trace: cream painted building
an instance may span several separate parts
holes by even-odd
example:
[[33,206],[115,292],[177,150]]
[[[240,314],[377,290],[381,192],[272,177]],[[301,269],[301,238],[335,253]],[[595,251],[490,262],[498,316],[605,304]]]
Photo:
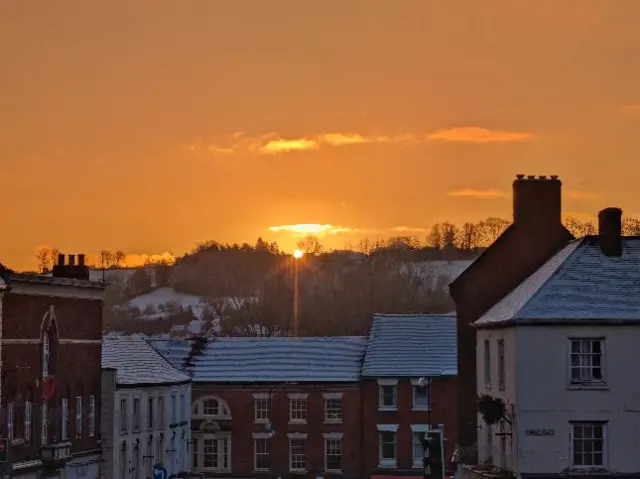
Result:
[[477,394],[502,399],[507,406],[506,419],[497,424],[488,426],[479,416],[478,453],[480,462],[492,462],[516,472],[519,477],[557,477],[569,474],[588,474],[603,477],[640,475],[640,376],[634,358],[640,342],[640,237],[621,237],[621,211],[616,209],[607,209],[600,213],[600,233],[571,242],[477,321]]
[[112,477],[120,479],[145,479],[152,476],[153,466],[160,465],[167,470],[168,475],[183,473],[190,470],[189,452],[191,440],[190,428],[191,416],[191,382],[190,377],[172,366],[143,339],[131,338],[105,339],[103,345],[103,369],[116,369],[116,383],[113,395],[113,418],[111,422],[110,444],[104,444],[105,468],[112,470]]

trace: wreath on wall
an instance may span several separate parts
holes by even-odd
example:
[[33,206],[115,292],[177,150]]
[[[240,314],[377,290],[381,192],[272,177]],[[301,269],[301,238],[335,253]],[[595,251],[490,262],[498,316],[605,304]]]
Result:
[[500,398],[495,398],[486,394],[479,397],[477,403],[477,410],[482,416],[485,423],[492,425],[498,424],[501,420],[505,420],[509,425],[511,422],[507,417],[507,408],[505,402]]

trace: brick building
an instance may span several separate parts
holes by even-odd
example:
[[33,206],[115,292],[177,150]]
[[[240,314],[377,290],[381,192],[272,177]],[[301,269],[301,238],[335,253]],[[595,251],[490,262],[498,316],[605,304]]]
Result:
[[359,380],[366,339],[362,337],[335,337],[331,338],[219,338],[212,341],[150,341],[174,365],[185,369],[192,374],[192,470],[204,473],[208,477],[299,477],[303,475],[346,477],[361,477],[362,410]]
[[459,440],[462,446],[471,446],[475,444],[477,423],[476,398],[476,333],[470,325],[534,272],[574,238],[561,222],[561,181],[556,177],[518,175],[513,184],[513,224],[473,263],[450,285],[450,292],[456,304],[458,345],[459,385],[458,405],[459,411]]
[[0,294],[2,413],[1,435],[15,440],[11,455],[15,477],[25,478],[52,477],[97,477],[99,472],[100,444],[100,394],[103,284],[88,281],[88,269],[84,264],[84,255],[78,255],[78,265],[72,254],[67,263],[61,254],[52,276],[20,275],[4,270],[3,275],[7,289]]
[[375,315],[366,350],[362,371],[363,462],[365,475],[373,474],[377,477],[394,476],[422,476],[424,451],[422,443],[426,432],[432,429],[442,429],[444,433],[445,460],[447,464],[457,441],[457,382],[456,319],[454,315]]

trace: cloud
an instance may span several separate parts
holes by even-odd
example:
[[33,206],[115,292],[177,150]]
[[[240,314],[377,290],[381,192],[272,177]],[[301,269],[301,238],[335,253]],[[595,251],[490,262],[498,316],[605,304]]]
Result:
[[205,151],[214,155],[226,155],[243,152],[251,154],[272,155],[304,151],[312,151],[327,147],[337,147],[372,144],[388,144],[392,143],[407,145],[420,143],[413,135],[407,133],[393,136],[385,135],[365,135],[353,132],[332,132],[303,137],[284,138],[274,132],[255,137],[251,137],[242,132],[237,132],[225,138],[218,139],[208,144],[201,138],[196,139],[188,148],[192,151]]
[[586,200],[584,201],[598,199],[600,196],[600,194],[591,192],[576,190],[567,190],[563,192],[564,196],[570,199],[579,200]]
[[406,235],[426,233],[428,230],[424,228],[403,226],[398,226],[382,229],[359,228],[339,226],[328,224],[303,223],[297,224],[270,226],[269,229],[272,232],[283,232],[290,233],[296,236],[322,236],[342,234],[402,234]]
[[510,195],[505,191],[497,189],[487,189],[483,190],[471,189],[462,189],[460,190],[455,190],[448,193],[449,196],[460,197],[466,197],[480,199],[489,199],[504,198]]
[[463,142],[479,144],[514,142],[521,142],[533,139],[533,134],[529,132],[519,132],[503,130],[492,130],[480,127],[452,127],[454,128],[441,129],[427,135],[427,139],[434,140],[452,142]]

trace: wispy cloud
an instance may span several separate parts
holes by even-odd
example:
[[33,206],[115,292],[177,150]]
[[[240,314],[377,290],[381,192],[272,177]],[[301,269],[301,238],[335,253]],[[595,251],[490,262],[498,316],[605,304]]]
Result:
[[[479,199],[496,199],[509,198],[512,194],[506,190],[494,189],[460,189],[451,191],[448,194],[449,196]],[[575,200],[587,201],[596,199],[600,197],[600,193],[591,192],[580,190],[564,190],[563,195],[564,197]]]
[[418,143],[417,139],[410,134],[404,134],[391,136],[387,135],[367,135],[351,132],[346,133],[336,132],[325,133],[304,137],[298,137],[284,138],[274,132],[254,137],[249,136],[242,132],[238,132],[225,138],[220,138],[208,143],[200,138],[193,142],[188,149],[192,151],[206,151],[214,155],[226,155],[236,153],[244,153],[264,155],[274,155],[286,153],[317,150],[326,147],[338,147],[358,145],[392,143],[409,145]]
[[429,230],[424,228],[404,226],[396,226],[388,228],[379,229],[338,226],[330,224],[303,223],[299,224],[295,224],[271,226],[268,228],[272,232],[281,233],[283,232],[292,234],[296,236],[324,236],[342,234],[396,234],[413,235],[425,233]]
[[449,196],[460,197],[465,197],[481,199],[487,199],[504,198],[510,195],[505,191],[497,189],[461,189],[459,190],[455,190],[448,193]]
[[427,135],[427,139],[451,142],[462,142],[480,144],[494,143],[517,142],[529,141],[533,138],[533,134],[529,132],[520,132],[504,130],[495,130],[479,127],[470,126],[468,127],[455,127],[436,131]]

